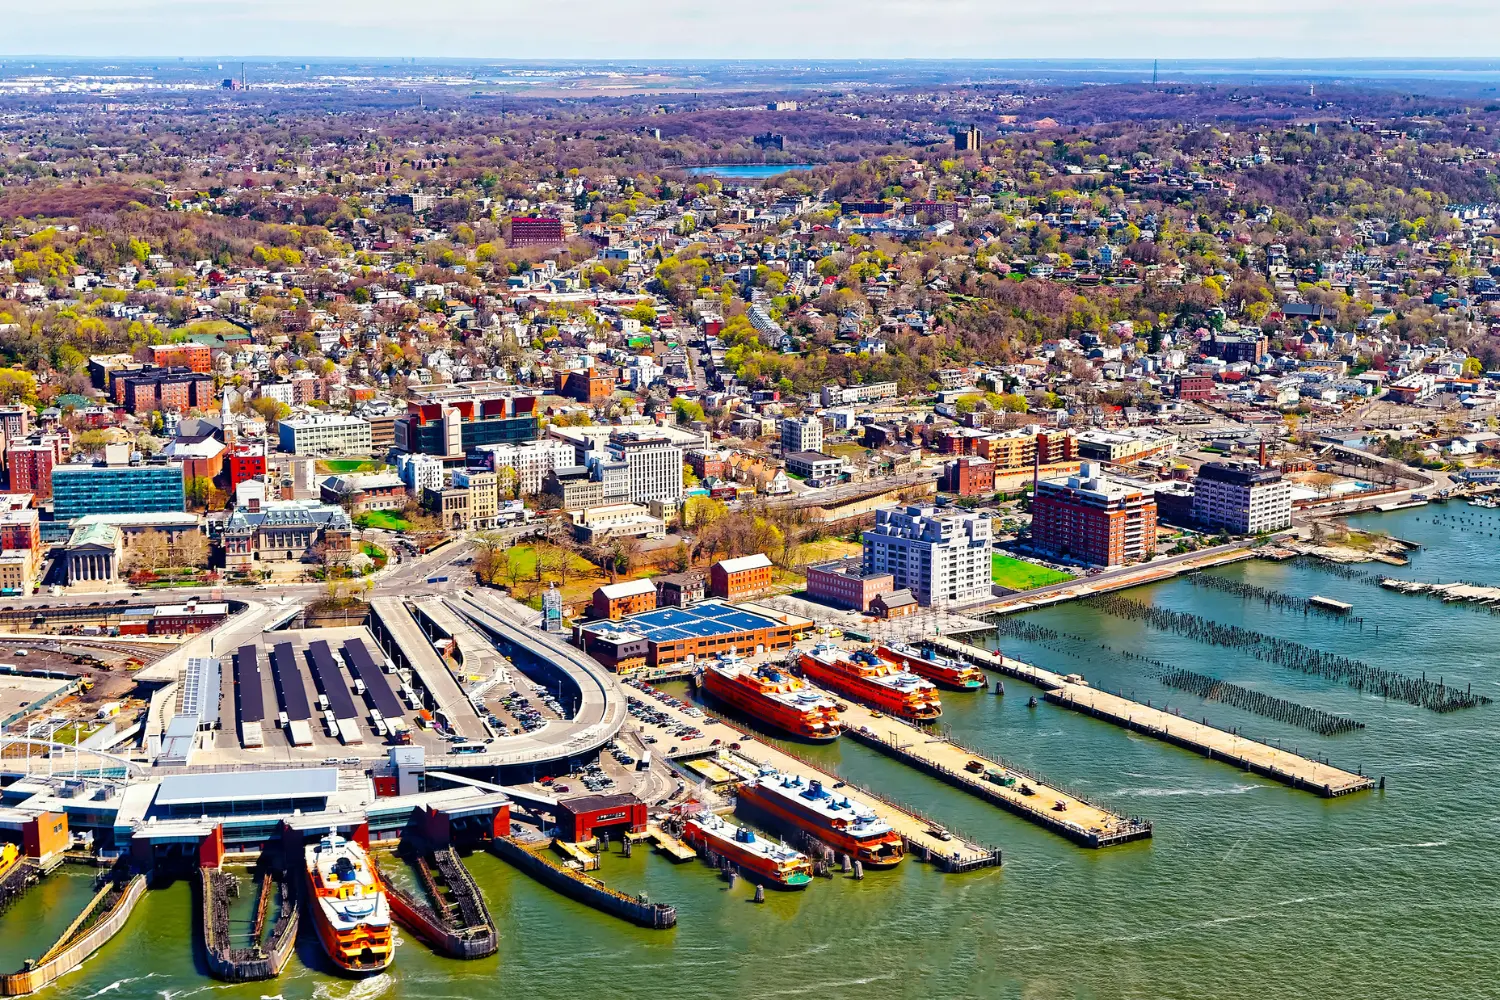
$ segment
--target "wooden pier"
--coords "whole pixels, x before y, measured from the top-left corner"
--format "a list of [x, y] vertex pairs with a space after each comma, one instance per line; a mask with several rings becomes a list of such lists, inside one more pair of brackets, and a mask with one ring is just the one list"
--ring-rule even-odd
[[1336, 797], [1376, 787], [1371, 778], [1255, 741], [1069, 679], [1075, 675], [1066, 676], [941, 636], [922, 640], [932, 647], [990, 670], [1042, 687], [1047, 701], [1101, 719], [1208, 757], [1325, 797]]
[[898, 720], [854, 704], [840, 713], [846, 724], [846, 735], [1085, 847], [1100, 848], [1150, 838], [1153, 824], [1140, 818], [1124, 817], [1050, 785], [1020, 769]]

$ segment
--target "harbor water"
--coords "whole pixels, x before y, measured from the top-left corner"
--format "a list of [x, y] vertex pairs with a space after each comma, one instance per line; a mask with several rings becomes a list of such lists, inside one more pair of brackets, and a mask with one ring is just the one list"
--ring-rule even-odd
[[[1028, 709], [1032, 688], [1007, 678], [1007, 695], [944, 693], [945, 718], [956, 739], [1156, 825], [1154, 839], [1096, 852], [1081, 848], [847, 740], [797, 750], [1005, 852], [1005, 866], [967, 875], [944, 875], [911, 860], [893, 870], [817, 881], [804, 893], [772, 893], [758, 906], [746, 879], [730, 887], [702, 864], [672, 865], [648, 850], [606, 856], [600, 874], [613, 885], [677, 905], [678, 927], [664, 932], [635, 928], [559, 897], [489, 855], [468, 859], [502, 934], [498, 956], [468, 964], [439, 958], [404, 933], [390, 972], [358, 983], [326, 975], [307, 941], [277, 983], [212, 984], [195, 954], [189, 885], [150, 892], [120, 936], [49, 993], [65, 1000], [179, 998], [210, 989], [221, 998], [577, 998], [913, 998], [1246, 998], [1276, 1000], [1493, 996], [1500, 911], [1495, 859], [1500, 833], [1500, 619], [1484, 610], [1391, 592], [1301, 561], [1239, 563], [1213, 572], [1299, 597], [1317, 594], [1354, 605], [1347, 619], [1273, 607], [1181, 579], [1128, 592], [1131, 598], [1264, 632], [1412, 675], [1424, 673], [1496, 698], [1496, 705], [1441, 714], [1348, 689], [1334, 682], [1070, 603], [1027, 617], [1066, 636], [1042, 645], [1006, 639], [1006, 653], [1138, 697], [1386, 779], [1386, 790], [1327, 801], [1043, 702]], [[1500, 513], [1450, 504], [1358, 519], [1425, 546], [1397, 575], [1419, 580], [1460, 579], [1500, 585]], [[1156, 669], [1128, 651], [1361, 721], [1367, 728], [1329, 738], [1185, 695], [1151, 679]], [[0, 951], [16, 958], [15, 935], [30, 935], [30, 899], [0, 918]]]

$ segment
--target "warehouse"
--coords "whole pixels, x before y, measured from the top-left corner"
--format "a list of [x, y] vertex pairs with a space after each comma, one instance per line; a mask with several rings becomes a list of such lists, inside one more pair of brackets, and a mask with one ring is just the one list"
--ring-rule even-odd
[[626, 617], [617, 622], [605, 621], [575, 626], [575, 642], [591, 653], [617, 647], [624, 637], [644, 639], [646, 646], [646, 663], [652, 667], [692, 662], [732, 651], [744, 655], [788, 648], [814, 625], [812, 620], [754, 605], [733, 605], [718, 601], [708, 601], [689, 608], [664, 608]]

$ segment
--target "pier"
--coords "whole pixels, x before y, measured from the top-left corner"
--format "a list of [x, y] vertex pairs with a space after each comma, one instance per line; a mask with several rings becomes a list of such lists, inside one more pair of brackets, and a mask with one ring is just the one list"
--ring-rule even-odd
[[1325, 797], [1336, 797], [1373, 788], [1376, 782], [1366, 776], [1354, 773], [1166, 712], [1118, 695], [1106, 693], [1058, 674], [989, 651], [941, 637], [925, 638], [924, 642], [948, 654], [1043, 688], [1047, 701], [1101, 719], [1208, 757]]
[[95, 951], [113, 937], [124, 925], [147, 888], [144, 875], [136, 875], [128, 880], [110, 878], [79, 915], [48, 950], [37, 959], [28, 961], [23, 969], [9, 975], [0, 976], [0, 996], [18, 996], [36, 992], [77, 968]]
[[445, 957], [465, 960], [485, 958], [498, 952], [498, 933], [479, 888], [452, 847], [443, 847], [428, 853], [418, 853], [410, 859], [426, 898], [401, 888], [382, 873], [392, 914], [398, 922]]
[[[216, 869], [204, 867], [198, 873], [202, 928], [209, 972], [216, 978], [230, 983], [271, 979], [281, 974], [293, 950], [300, 920], [300, 906], [296, 889], [283, 877], [277, 878], [269, 871], [261, 871], [258, 876], [256, 916], [248, 937], [249, 947], [233, 947], [229, 922], [229, 901], [239, 893], [239, 882], [233, 876]], [[277, 911], [268, 936], [265, 930], [274, 904]]]
[[1048, 784], [1025, 771], [894, 718], [854, 704], [840, 713], [846, 724], [845, 735], [1083, 846], [1099, 849], [1151, 837], [1153, 824], [1143, 819], [1123, 817]]
[[[722, 747], [738, 746], [734, 753], [757, 766], [803, 777], [805, 781], [817, 780], [830, 787], [842, 784], [854, 789], [867, 804], [903, 838], [909, 850], [946, 871], [956, 873], [1001, 865], [1003, 857], [998, 849], [957, 837], [941, 824], [907, 807], [851, 782], [788, 751], [763, 742], [716, 715], [713, 723], [689, 716], [680, 709], [658, 698], [654, 692], [632, 686], [634, 695], [649, 701], [653, 710], [664, 712], [680, 724], [698, 727], [703, 735], [692, 741], [683, 740], [666, 752], [668, 759], [681, 760], [710, 754]], [[740, 777], [725, 772], [728, 780]]]
[[676, 925], [676, 908], [666, 904], [650, 902], [645, 896], [633, 897], [611, 888], [597, 878], [557, 863], [547, 856], [550, 846], [550, 841], [524, 841], [516, 837], [497, 837], [491, 843], [491, 850], [536, 880], [579, 902], [643, 927], [654, 929], [668, 929]]

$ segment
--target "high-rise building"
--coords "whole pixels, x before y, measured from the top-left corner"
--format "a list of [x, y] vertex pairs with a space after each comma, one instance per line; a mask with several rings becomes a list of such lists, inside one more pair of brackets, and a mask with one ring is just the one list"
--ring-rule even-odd
[[52, 473], [56, 456], [54, 445], [42, 443], [19, 443], [10, 445], [6, 451], [6, 462], [9, 473], [9, 489], [13, 492], [31, 492], [41, 501], [52, 497]]
[[452, 484], [456, 488], [469, 490], [469, 526], [473, 528], [486, 528], [494, 526], [499, 506], [496, 473], [485, 470], [455, 470], [452, 476]]
[[135, 513], [184, 511], [186, 506], [182, 464], [177, 463], [130, 465], [61, 465], [52, 470], [54, 518], [60, 522], [91, 514]]
[[1101, 474], [1097, 463], [1083, 462], [1078, 475], [1040, 481], [1032, 505], [1031, 545], [1053, 556], [1106, 566], [1119, 565], [1143, 560], [1155, 551], [1157, 511], [1154, 495], [1149, 489]]
[[683, 449], [668, 436], [650, 429], [624, 429], [613, 432], [607, 447], [609, 454], [614, 460], [625, 462], [628, 470], [630, 503], [644, 504], [652, 500], [679, 500], [683, 490]]
[[410, 391], [406, 414], [395, 423], [395, 446], [398, 450], [438, 456], [451, 464], [462, 462], [467, 454], [486, 445], [528, 442], [538, 437], [538, 399], [526, 390], [493, 381], [482, 380], [416, 388]]
[[982, 134], [978, 126], [970, 126], [966, 128], [954, 130], [955, 150], [960, 151], [971, 151], [978, 150], [982, 144]]
[[1193, 508], [1194, 521], [1203, 528], [1221, 528], [1236, 534], [1256, 534], [1287, 529], [1291, 524], [1291, 486], [1278, 470], [1264, 468], [1250, 463], [1228, 463], [1212, 462], [1202, 465], [1195, 481]]
[[511, 222], [511, 232], [508, 245], [512, 247], [531, 246], [557, 246], [566, 242], [566, 235], [563, 221], [559, 218], [545, 217], [512, 217]]
[[513, 478], [517, 497], [531, 496], [540, 492], [547, 474], [558, 468], [576, 465], [575, 445], [565, 440], [549, 438], [517, 444], [484, 445], [469, 455], [469, 466], [480, 465], [499, 475], [502, 487], [508, 492]]
[[804, 452], [821, 452], [823, 445], [823, 428], [820, 419], [812, 414], [794, 418], [792, 417], [783, 418], [780, 424], [782, 452], [783, 456]]
[[991, 520], [967, 513], [938, 513], [935, 507], [915, 505], [876, 511], [876, 525], [862, 534], [863, 549], [862, 568], [864, 574], [891, 573], [895, 589], [909, 589], [921, 605], [935, 607], [963, 605], [983, 600], [991, 595]]

